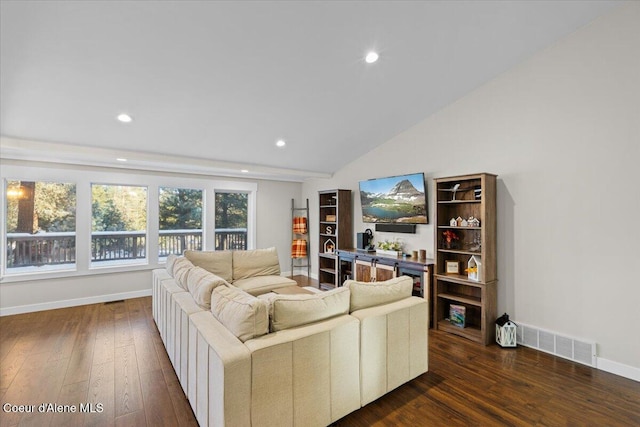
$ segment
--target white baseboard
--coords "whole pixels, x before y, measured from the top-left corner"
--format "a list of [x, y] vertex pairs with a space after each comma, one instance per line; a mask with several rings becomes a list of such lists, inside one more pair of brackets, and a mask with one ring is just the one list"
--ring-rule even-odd
[[597, 368], [604, 371], [627, 378], [633, 380], [640, 382], [640, 368], [633, 367], [628, 365], [621, 364], [621, 363], [601, 358], [597, 358]]
[[26, 305], [11, 307], [0, 308], [0, 316], [19, 314], [69, 307], [91, 304], [135, 298], [147, 296], [151, 296], [153, 290], [149, 289], [143, 290], [104, 295], [73, 299]]

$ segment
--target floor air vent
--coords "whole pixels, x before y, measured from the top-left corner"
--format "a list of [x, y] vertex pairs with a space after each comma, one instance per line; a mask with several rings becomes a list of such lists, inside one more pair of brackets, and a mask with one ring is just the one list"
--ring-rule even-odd
[[597, 367], [596, 347], [596, 343], [563, 336], [555, 333], [519, 323], [517, 323], [517, 342], [521, 345], [533, 348], [593, 367]]

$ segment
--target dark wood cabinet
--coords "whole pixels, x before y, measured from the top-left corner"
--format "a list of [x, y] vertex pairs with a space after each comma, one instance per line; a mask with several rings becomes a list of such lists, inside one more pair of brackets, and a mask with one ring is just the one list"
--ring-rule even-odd
[[340, 284], [339, 267], [336, 252], [342, 248], [348, 248], [353, 246], [351, 190], [338, 189], [334, 190], [319, 191], [319, 263], [318, 278], [320, 288], [326, 290], [334, 288]]

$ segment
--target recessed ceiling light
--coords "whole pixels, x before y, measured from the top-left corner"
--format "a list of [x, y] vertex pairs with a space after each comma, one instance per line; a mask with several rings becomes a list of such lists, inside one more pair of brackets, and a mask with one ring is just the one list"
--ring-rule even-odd
[[368, 52], [365, 58], [365, 61], [370, 64], [376, 62], [379, 58], [379, 54], [373, 51], [369, 51], [371, 52]]
[[286, 144], [287, 143], [283, 140], [281, 139], [276, 142], [276, 146], [280, 148], [284, 147]]
[[241, 172], [243, 173], [247, 173], [250, 172], [246, 169], [242, 169]]
[[125, 158], [117, 158], [116, 160], [120, 162], [125, 162], [128, 160]]
[[117, 120], [124, 123], [129, 123], [133, 120], [131, 116], [127, 114], [123, 113], [117, 116]]

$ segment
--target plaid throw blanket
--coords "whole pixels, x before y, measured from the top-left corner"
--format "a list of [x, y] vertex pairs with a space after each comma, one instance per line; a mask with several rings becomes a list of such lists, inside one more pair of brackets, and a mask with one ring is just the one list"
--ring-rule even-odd
[[306, 234], [307, 232], [307, 218], [305, 217], [294, 217], [293, 220], [293, 232], [297, 234]]
[[292, 243], [291, 256], [293, 258], [306, 258], [307, 256], [307, 241], [303, 239], [294, 239]]

